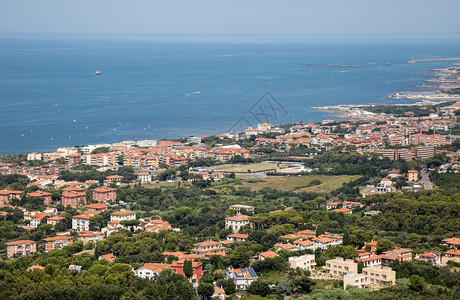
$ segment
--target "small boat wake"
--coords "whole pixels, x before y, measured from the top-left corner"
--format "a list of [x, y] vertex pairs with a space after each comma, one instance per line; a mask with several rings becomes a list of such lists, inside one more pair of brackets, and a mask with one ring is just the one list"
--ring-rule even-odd
[[187, 97], [191, 95], [200, 94], [200, 91], [194, 91], [196, 92], [187, 93], [186, 96]]

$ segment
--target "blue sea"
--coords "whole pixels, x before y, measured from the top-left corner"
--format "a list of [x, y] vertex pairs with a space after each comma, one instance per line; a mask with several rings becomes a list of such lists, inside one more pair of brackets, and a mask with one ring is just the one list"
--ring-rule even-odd
[[[0, 37], [0, 155], [52, 150], [59, 147], [134, 140], [172, 138], [225, 133], [239, 120], [244, 120], [246, 124], [256, 125], [258, 121], [248, 110], [268, 91], [284, 110], [266, 120], [274, 124], [303, 121], [312, 122], [326, 118], [325, 114], [308, 107], [325, 105], [405, 102], [399, 100], [389, 100], [385, 97], [395, 92], [405, 91], [427, 79], [428, 69], [451, 66], [453, 62], [445, 61], [405, 64], [407, 60], [421, 58], [459, 57], [460, 43], [458, 39], [367, 40], [339, 41], [332, 40], [311, 42], [307, 39], [276, 42], [228, 41], [210, 41], [200, 42], [123, 40], [73, 37], [34, 37], [28, 38]], [[303, 66], [300, 63], [362, 65], [362, 68]], [[95, 76], [95, 70], [100, 70], [103, 75]]]

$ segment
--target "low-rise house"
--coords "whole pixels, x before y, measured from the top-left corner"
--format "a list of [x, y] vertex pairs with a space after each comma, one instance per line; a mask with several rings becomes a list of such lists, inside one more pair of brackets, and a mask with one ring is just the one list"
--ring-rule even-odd
[[441, 252], [435, 250], [431, 250], [422, 254], [416, 255], [415, 259], [429, 262], [433, 265], [439, 267], [441, 266], [441, 259], [442, 255]]
[[270, 251], [263, 252], [259, 253], [258, 258], [260, 260], [265, 260], [263, 259], [278, 257], [279, 255], [275, 252], [270, 250]]
[[248, 268], [236, 269], [231, 268], [229, 271], [225, 272], [226, 273], [226, 277], [232, 279], [236, 285], [236, 289], [242, 290], [246, 290], [247, 288], [250, 284], [258, 279], [258, 277], [255, 272], [252, 268]]
[[227, 229], [231, 229], [233, 233], [238, 233], [242, 227], [243, 227], [248, 224], [249, 224], [249, 217], [245, 215], [238, 214], [235, 216], [231, 217], [227, 217], [225, 220], [225, 228]]
[[449, 249], [448, 251], [444, 252], [444, 254], [442, 257], [442, 265], [444, 265], [449, 261], [459, 262], [460, 264], [460, 250], [456, 249]]
[[35, 228], [37, 228], [41, 222], [44, 217], [47, 217], [47, 214], [45, 213], [40, 213], [38, 212], [31, 216], [30, 223], [30, 227]]
[[365, 277], [365, 279], [369, 284], [374, 285], [377, 287], [386, 287], [390, 286], [395, 285], [396, 276], [396, 272], [394, 271], [389, 267], [375, 266], [371, 266], [373, 267], [369, 267], [363, 268], [363, 274]]
[[296, 268], [298, 267], [305, 270], [315, 270], [316, 263], [315, 260], [315, 255], [313, 254], [308, 254], [304, 255], [295, 257], [289, 257], [289, 263], [291, 268]]
[[328, 204], [327, 202], [326, 208], [327, 210], [336, 209], [340, 203], [341, 202], [329, 202]]
[[374, 266], [378, 266], [381, 265], [382, 261], [382, 257], [383, 255], [370, 254], [369, 256], [359, 256], [361, 257], [357, 258], [357, 262], [361, 262], [366, 267]]
[[365, 286], [369, 283], [366, 281], [366, 277], [364, 274], [360, 274], [350, 271], [345, 274], [343, 279], [344, 289], [345, 289], [349, 286], [354, 286], [360, 288], [366, 287]]
[[326, 261], [326, 265], [324, 267], [327, 273], [334, 276], [343, 277], [347, 272], [351, 271], [355, 273], [358, 273], [358, 268], [357, 263], [350, 259], [345, 260], [341, 257], [337, 257], [337, 258], [329, 260]]
[[293, 245], [294, 244], [288, 243], [286, 244], [282, 243], [277, 243], [273, 246], [278, 250], [283, 250], [294, 251], [298, 249]]
[[143, 266], [136, 270], [136, 275], [141, 278], [146, 278], [150, 279], [154, 277], [154, 276], [158, 276], [162, 271], [171, 269], [171, 265], [158, 263], [145, 263]]
[[249, 236], [245, 234], [241, 234], [236, 233], [228, 235], [227, 236], [227, 240], [230, 240], [234, 242], [245, 242], [248, 237]]
[[55, 236], [57, 237], [53, 237], [45, 238], [44, 240], [45, 252], [50, 252], [56, 249], [60, 249], [66, 246], [69, 246], [73, 244], [73, 239], [72, 237], [64, 236]]
[[112, 263], [115, 262], [116, 256], [111, 253], [103, 255], [100, 255], [98, 259], [100, 260], [105, 259], [108, 263]]
[[27, 240], [21, 240], [17, 241], [9, 242], [5, 243], [7, 247], [7, 257], [10, 258], [28, 255], [37, 251], [36, 247], [36, 243], [35, 241]]
[[214, 287], [214, 292], [212, 298], [213, 299], [225, 300], [226, 294], [225, 295], [225, 290], [223, 288], [219, 287], [215, 286], [217, 287]]
[[339, 212], [348, 214], [352, 214], [352, 209], [347, 208], [343, 207], [338, 209], [334, 209], [331, 211], [335, 212]]
[[315, 250], [316, 248], [316, 243], [315, 243], [310, 240], [297, 240], [293, 242], [293, 245], [299, 250], [304, 250], [308, 249]]
[[120, 175], [112, 175], [107, 177], [105, 181], [108, 185], [114, 184], [118, 186], [121, 184], [121, 181], [124, 177]]
[[460, 238], [447, 238], [442, 240], [443, 244], [441, 245], [446, 245], [450, 247], [451, 248], [460, 249]]
[[90, 216], [89, 215], [81, 214], [72, 217], [72, 229], [76, 231], [88, 231], [89, 229]]
[[63, 217], [56, 216], [54, 217], [49, 217], [47, 220], [47, 224], [50, 224], [54, 226], [58, 224], [60, 222], [66, 219]]
[[45, 267], [38, 265], [34, 265], [29, 267], [25, 270], [27, 271], [40, 270], [44, 270], [45, 268]]
[[384, 254], [382, 257], [382, 264], [389, 264], [395, 261], [395, 260], [404, 261], [412, 261], [412, 251], [411, 249], [399, 248], [395, 248], [395, 249], [390, 251], [384, 252]]
[[132, 211], [120, 210], [122, 211], [115, 212], [111, 214], [111, 221], [120, 221], [131, 220], [135, 220], [136, 218], [136, 212]]

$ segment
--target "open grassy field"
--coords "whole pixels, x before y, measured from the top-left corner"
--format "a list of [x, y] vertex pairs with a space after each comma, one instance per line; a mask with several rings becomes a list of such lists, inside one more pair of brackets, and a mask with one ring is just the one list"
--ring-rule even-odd
[[[308, 191], [322, 193], [327, 193], [341, 187], [343, 183], [349, 182], [362, 177], [358, 175], [351, 176], [347, 175], [330, 176], [324, 175], [309, 175], [307, 176], [272, 177], [269, 177], [261, 179], [256, 179], [252, 180], [250, 179], [242, 180], [243, 185], [251, 186], [253, 190], [259, 190], [265, 187], [270, 187], [284, 191]], [[309, 183], [313, 180], [319, 180], [322, 184], [313, 186], [309, 186]]]
[[[270, 162], [261, 162], [263, 163], [241, 164], [231, 164], [217, 165], [212, 167], [213, 169], [217, 169], [222, 171], [225, 172], [246, 173], [247, 173], [249, 169], [251, 172], [258, 172], [262, 171], [275, 170], [276, 166], [276, 163]], [[282, 164], [279, 166], [281, 167], [284, 165]]]

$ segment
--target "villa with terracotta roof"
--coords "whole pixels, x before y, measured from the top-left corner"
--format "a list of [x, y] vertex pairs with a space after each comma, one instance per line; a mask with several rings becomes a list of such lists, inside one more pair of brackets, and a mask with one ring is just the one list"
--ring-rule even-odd
[[225, 228], [227, 229], [231, 229], [233, 233], [238, 233], [242, 227], [243, 227], [248, 224], [249, 224], [249, 217], [245, 215], [238, 214], [235, 216], [231, 217], [227, 217], [225, 220]]
[[433, 265], [439, 267], [441, 266], [441, 263], [442, 253], [438, 251], [434, 250], [429, 250], [431, 251], [428, 251], [418, 255], [416, 255], [415, 259], [429, 262]]
[[259, 253], [258, 258], [259, 260], [263, 260], [267, 258], [273, 258], [279, 256], [276, 252], [270, 250], [270, 251], [263, 252]]
[[245, 234], [241, 234], [236, 233], [228, 235], [227, 236], [227, 240], [229, 240], [235, 242], [245, 242], [248, 237], [249, 236]]
[[41, 222], [43, 218], [49, 216], [45, 213], [38, 212], [31, 216], [30, 221], [30, 227], [35, 228], [39, 227], [38, 226]]
[[382, 264], [389, 264], [396, 260], [403, 261], [412, 261], [412, 251], [411, 249], [399, 248], [392, 249], [394, 250], [384, 252], [384, 254], [382, 257]]
[[104, 182], [108, 184], [109, 185], [111, 184], [120, 185], [121, 181], [124, 177], [120, 175], [110, 175], [112, 176], [107, 176], [106, 180]]
[[285, 244], [281, 243], [277, 243], [273, 246], [278, 250], [285, 250], [294, 251], [298, 249], [292, 244], [290, 243]]
[[131, 220], [135, 220], [136, 218], [136, 212], [132, 211], [121, 210], [113, 213], [111, 213], [111, 221], [120, 221]]
[[211, 241], [207, 241], [205, 242], [197, 243], [193, 245], [195, 247], [191, 250], [192, 254], [194, 254], [208, 256], [220, 253], [226, 253], [227, 249], [226, 247], [223, 247], [221, 242]]
[[7, 257], [10, 258], [28, 255], [37, 251], [36, 247], [37, 247], [36, 243], [35, 241], [27, 240], [21, 240], [17, 241], [9, 242], [5, 243], [7, 247]]
[[53, 237], [45, 238], [44, 240], [45, 252], [50, 252], [56, 249], [60, 249], [66, 246], [69, 246], [73, 244], [73, 238], [68, 236], [55, 236], [57, 237]]
[[136, 275], [141, 278], [146, 278], [150, 279], [154, 277], [154, 276], [158, 276], [162, 271], [171, 269], [171, 265], [159, 263], [145, 263], [143, 266], [136, 270]]
[[443, 244], [443, 245], [447, 245], [451, 248], [460, 249], [460, 238], [447, 238], [442, 240]]
[[110, 202], [115, 202], [117, 197], [116, 193], [116, 189], [103, 186], [104, 187], [95, 188], [93, 191], [93, 200], [99, 202], [103, 203]]
[[331, 210], [334, 212], [339, 212], [348, 214], [352, 214], [352, 209], [347, 208], [343, 207], [342, 208]]
[[100, 260], [105, 259], [107, 262], [112, 263], [115, 261], [116, 257], [116, 256], [111, 253], [103, 255], [100, 255], [98, 259]]
[[58, 223], [66, 219], [63, 217], [56, 216], [54, 217], [49, 217], [47, 220], [47, 224], [50, 224], [54, 226]]

